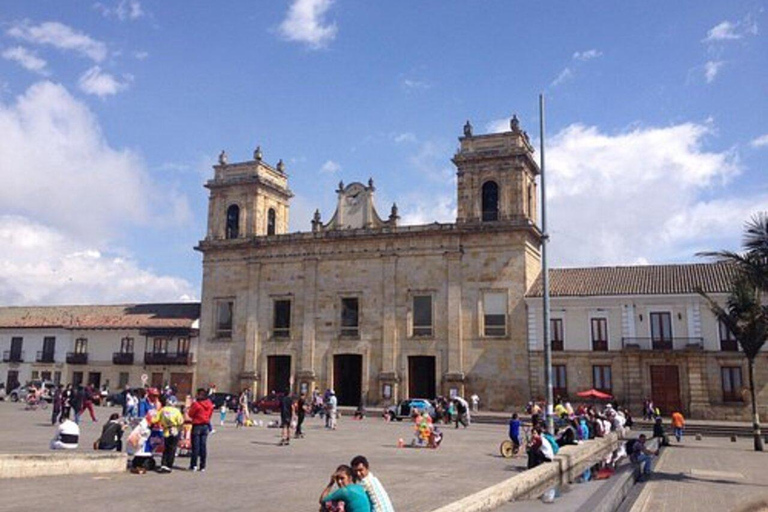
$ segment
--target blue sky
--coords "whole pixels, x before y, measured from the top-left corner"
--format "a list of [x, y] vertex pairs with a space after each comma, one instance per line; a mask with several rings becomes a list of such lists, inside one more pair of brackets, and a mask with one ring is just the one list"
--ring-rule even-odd
[[207, 200], [204, 184], [219, 151], [226, 148], [230, 161], [247, 160], [258, 143], [269, 162], [285, 159], [293, 192], [291, 229], [308, 231], [311, 214], [318, 207], [327, 221], [334, 212], [336, 183], [375, 179], [378, 210], [385, 215], [396, 200], [405, 223], [447, 222], [455, 218], [455, 172], [450, 161], [465, 119], [471, 119], [476, 133], [504, 129], [511, 113], [517, 113], [525, 129], [538, 139], [537, 94], [544, 92], [547, 102], [548, 168], [550, 172], [552, 252], [555, 265], [591, 265], [694, 261], [696, 250], [738, 247], [741, 225], [752, 212], [768, 208], [768, 73], [764, 2], [587, 2], [274, 0], [267, 2], [204, 2], [113, 0], [66, 2], [9, 0], [0, 7], [0, 143], [0, 244], [0, 304], [114, 302], [200, 298], [201, 256], [191, 249], [205, 234]]

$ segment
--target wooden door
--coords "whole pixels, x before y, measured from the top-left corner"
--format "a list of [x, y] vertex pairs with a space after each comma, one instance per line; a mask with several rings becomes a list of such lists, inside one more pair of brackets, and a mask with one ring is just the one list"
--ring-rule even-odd
[[192, 373], [170, 373], [170, 379], [171, 385], [176, 387], [176, 393], [177, 399], [183, 402], [186, 398], [188, 396], [192, 394]]
[[268, 371], [267, 380], [269, 393], [275, 392], [278, 393], [290, 393], [291, 360], [291, 356], [268, 356]]
[[435, 357], [431, 356], [410, 356], [408, 359], [409, 365], [408, 382], [409, 398], [415, 398], [434, 399], [436, 395], [436, 366]]
[[334, 356], [334, 388], [338, 401], [338, 405], [355, 406], [359, 406], [362, 396], [362, 355], [354, 354], [342, 354]]
[[655, 365], [650, 367], [651, 375], [652, 399], [655, 407], [659, 408], [662, 415], [667, 416], [671, 415], [675, 411], [682, 411], [682, 406], [680, 390], [679, 373], [678, 367], [674, 365]]
[[151, 375], [151, 387], [157, 388], [159, 391], [164, 385], [164, 372], [153, 372]]

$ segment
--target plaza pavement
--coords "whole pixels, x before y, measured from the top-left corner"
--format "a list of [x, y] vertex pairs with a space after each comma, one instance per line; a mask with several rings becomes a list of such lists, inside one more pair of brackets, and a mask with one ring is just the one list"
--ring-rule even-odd
[[[391, 496], [397, 510], [429, 511], [508, 478], [523, 470], [524, 458], [504, 459], [498, 455], [499, 444], [506, 436], [506, 426], [474, 424], [468, 430], [447, 428], [443, 445], [438, 450], [396, 448], [398, 437], [408, 441], [412, 438], [412, 426], [404, 422], [389, 423], [373, 416], [361, 422], [343, 416], [336, 431], [324, 430], [320, 418], [306, 420], [306, 438], [292, 441], [290, 447], [278, 447], [279, 430], [261, 427], [235, 429], [230, 422], [209, 439], [209, 469], [203, 474], [179, 470], [169, 475], [150, 474], [138, 475], [127, 473], [114, 475], [45, 477], [1, 481], [0, 511], [75, 509], [79, 512], [102, 512], [106, 510], [141, 511], [165, 509], [190, 511], [209, 510], [276, 512], [317, 510], [317, 499], [337, 465], [349, 462], [354, 455], [363, 454], [369, 458], [372, 471], [381, 479]], [[50, 411], [24, 411], [22, 405], [0, 401], [0, 453], [45, 453], [54, 430], [50, 425]], [[99, 423], [83, 418], [80, 450], [87, 451], [110, 413], [119, 409], [96, 407]], [[187, 468], [190, 459], [177, 457], [177, 466]], [[276, 420], [276, 415], [258, 415], [258, 419]]]
[[698, 512], [723, 512], [739, 510], [749, 502], [768, 499], [768, 452], [754, 452], [752, 438], [740, 437], [735, 444], [727, 438], [704, 437], [700, 442], [688, 435], [681, 445], [672, 440], [672, 446], [664, 450], [655, 467], [653, 477], [639, 488], [639, 495], [630, 511], [635, 512], [677, 511], [694, 510]]

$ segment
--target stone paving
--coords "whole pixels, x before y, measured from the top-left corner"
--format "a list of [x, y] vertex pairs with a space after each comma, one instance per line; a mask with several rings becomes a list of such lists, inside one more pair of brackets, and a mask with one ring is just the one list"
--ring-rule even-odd
[[[503, 459], [498, 454], [499, 443], [506, 437], [506, 426], [476, 424], [465, 430], [445, 429], [445, 441], [439, 450], [396, 448], [397, 438], [411, 439], [413, 430], [408, 423], [388, 423], [378, 418], [368, 418], [360, 423], [344, 416], [337, 431], [325, 431], [319, 418], [307, 420], [306, 439], [293, 440], [290, 447], [278, 447], [279, 430], [266, 428], [236, 429], [229, 423], [209, 439], [209, 470], [203, 474], [178, 470], [171, 474], [51, 477], [1, 481], [0, 506], [1, 511], [54, 510], [64, 504], [81, 512], [102, 512], [114, 504], [115, 510], [145, 512], [151, 509], [197, 510], [300, 511], [317, 510], [317, 499], [335, 467], [360, 453], [368, 457], [374, 471], [386, 486], [397, 509], [427, 512], [508, 478], [523, 470], [524, 459]], [[24, 411], [22, 405], [0, 402], [0, 453], [45, 453], [53, 431], [49, 421], [50, 411]], [[80, 450], [87, 451], [109, 413], [118, 409], [97, 408], [98, 424], [84, 418]], [[177, 466], [186, 467], [190, 461], [185, 458], [177, 458]], [[257, 419], [277, 419], [274, 415], [259, 415]]]
[[631, 510], [635, 512], [654, 512], [694, 510], [698, 512], [722, 512], [736, 510], [748, 503], [768, 497], [768, 452], [754, 452], [752, 438], [739, 438], [735, 444], [727, 438], [705, 438], [700, 442], [691, 437], [686, 437], [680, 445], [673, 441], [673, 446], [664, 450], [656, 465], [654, 476], [644, 486]]

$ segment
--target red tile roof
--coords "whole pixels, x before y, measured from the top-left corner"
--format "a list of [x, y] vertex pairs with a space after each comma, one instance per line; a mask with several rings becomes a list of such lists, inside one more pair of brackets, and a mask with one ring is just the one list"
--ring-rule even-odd
[[[550, 297], [638, 295], [694, 294], [698, 287], [709, 293], [727, 293], [730, 289], [731, 281], [736, 273], [735, 267], [726, 263], [699, 263], [687, 264], [575, 268], [550, 269]], [[543, 294], [541, 274], [525, 296], [540, 298]]]
[[122, 328], [191, 328], [200, 315], [200, 303], [165, 303], [160, 304], [93, 305], [89, 306], [47, 306], [25, 307], [0, 307], [0, 328], [67, 328], [71, 329]]

